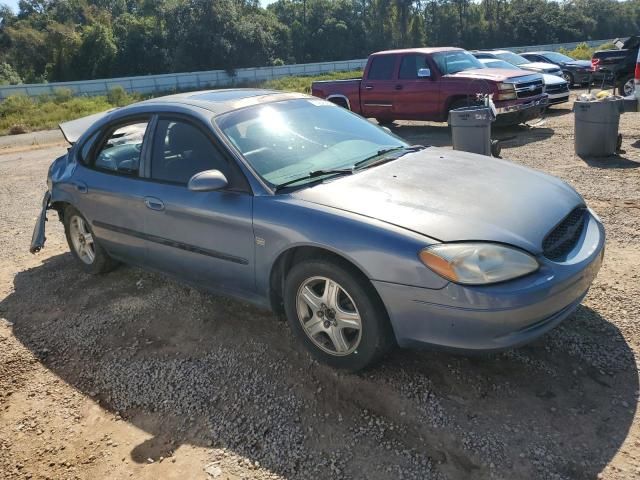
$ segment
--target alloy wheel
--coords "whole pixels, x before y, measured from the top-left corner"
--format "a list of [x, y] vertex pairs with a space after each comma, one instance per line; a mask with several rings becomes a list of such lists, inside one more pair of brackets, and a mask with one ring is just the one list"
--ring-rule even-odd
[[340, 284], [328, 278], [319, 276], [306, 279], [298, 289], [296, 305], [298, 317], [305, 333], [314, 344], [323, 351], [333, 356], [343, 356], [351, 354], [358, 348], [362, 334], [362, 321], [355, 303], [347, 291]]
[[95, 260], [95, 246], [93, 237], [84, 219], [78, 215], [74, 215], [71, 219], [69, 225], [69, 235], [75, 251], [80, 260], [90, 266]]
[[629, 96], [634, 94], [635, 90], [634, 80], [635, 79], [631, 78], [623, 85], [623, 95], [625, 96]]

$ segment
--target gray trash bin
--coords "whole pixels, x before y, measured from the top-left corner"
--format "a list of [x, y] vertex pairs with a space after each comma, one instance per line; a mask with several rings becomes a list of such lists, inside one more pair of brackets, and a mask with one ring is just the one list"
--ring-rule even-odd
[[619, 115], [624, 112], [624, 103], [621, 99], [586, 102], [582, 101], [575, 101], [573, 109], [575, 113], [575, 153], [580, 156], [609, 156], [615, 154], [618, 146]]
[[491, 155], [491, 124], [495, 119], [493, 112], [488, 106], [470, 106], [456, 109], [450, 111], [448, 121], [452, 131], [452, 138], [454, 150], [464, 151], [489, 156]]

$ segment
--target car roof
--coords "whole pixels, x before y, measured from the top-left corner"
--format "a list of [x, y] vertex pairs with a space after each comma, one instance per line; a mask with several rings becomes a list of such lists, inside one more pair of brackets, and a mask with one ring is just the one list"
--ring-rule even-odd
[[462, 51], [465, 49], [454, 47], [426, 47], [422, 48], [411, 48], [379, 51], [371, 54], [371, 56], [385, 55], [390, 54], [408, 54], [413, 53], [426, 54], [430, 54], [439, 52], [454, 51]]
[[[245, 88], [233, 88], [231, 89], [207, 90], [188, 92], [153, 98], [148, 100], [132, 104], [131, 107], [143, 105], [181, 105], [197, 107], [210, 111], [215, 115], [219, 115], [250, 106], [297, 98], [313, 98], [307, 95], [291, 92], [284, 92], [273, 90]], [[122, 111], [129, 107], [124, 107]]]

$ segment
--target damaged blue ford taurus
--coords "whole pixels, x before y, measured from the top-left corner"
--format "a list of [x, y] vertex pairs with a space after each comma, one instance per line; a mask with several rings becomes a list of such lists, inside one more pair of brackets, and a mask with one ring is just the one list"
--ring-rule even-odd
[[31, 251], [35, 253], [44, 246], [47, 209], [56, 210], [64, 226], [70, 249], [80, 267], [91, 274], [105, 273], [121, 262], [169, 274], [199, 287], [244, 299], [286, 315], [292, 331], [316, 358], [334, 367], [354, 371], [369, 366], [393, 347], [431, 346], [465, 352], [495, 351], [528, 343], [554, 328], [577, 308], [597, 274], [603, 258], [605, 235], [602, 223], [577, 192], [559, 179], [498, 159], [439, 148], [410, 145], [387, 130], [329, 102], [300, 94], [251, 89], [233, 89], [187, 93], [154, 99], [60, 125], [72, 148], [51, 165], [41, 213], [34, 230]]

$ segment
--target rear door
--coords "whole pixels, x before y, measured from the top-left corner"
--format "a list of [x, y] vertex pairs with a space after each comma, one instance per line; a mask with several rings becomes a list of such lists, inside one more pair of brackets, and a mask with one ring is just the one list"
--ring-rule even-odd
[[393, 119], [394, 100], [396, 96], [396, 88], [397, 84], [396, 77], [398, 55], [386, 54], [384, 55], [375, 55], [371, 57], [369, 63], [361, 84], [361, 98], [362, 112], [363, 116], [384, 119]]
[[[434, 79], [435, 72], [431, 69], [426, 55], [410, 53], [401, 56], [398, 77], [396, 84], [396, 94], [394, 102], [394, 118], [405, 119], [436, 120], [439, 114], [440, 90], [439, 82]], [[432, 76], [428, 78], [418, 78], [418, 71], [423, 68], [428, 68], [432, 70]]]
[[[254, 260], [254, 239], [252, 223], [253, 197], [238, 168], [219, 145], [213, 134], [196, 120], [183, 116], [160, 116], [154, 131], [148, 166], [144, 174], [148, 177], [143, 203], [145, 210], [145, 236], [148, 242], [148, 261], [152, 267], [207, 287], [237, 293], [255, 291]], [[187, 189], [188, 180], [196, 173], [213, 169], [221, 171], [227, 178], [230, 186], [220, 191], [198, 192]]]
[[142, 264], [146, 257], [145, 244], [142, 235], [145, 210], [143, 205], [144, 189], [147, 182], [141, 178], [140, 166], [147, 144], [151, 116], [137, 116], [120, 120], [97, 133], [80, 146], [78, 165], [70, 181], [75, 197], [74, 204], [90, 223], [94, 234], [111, 255], [128, 262]]

